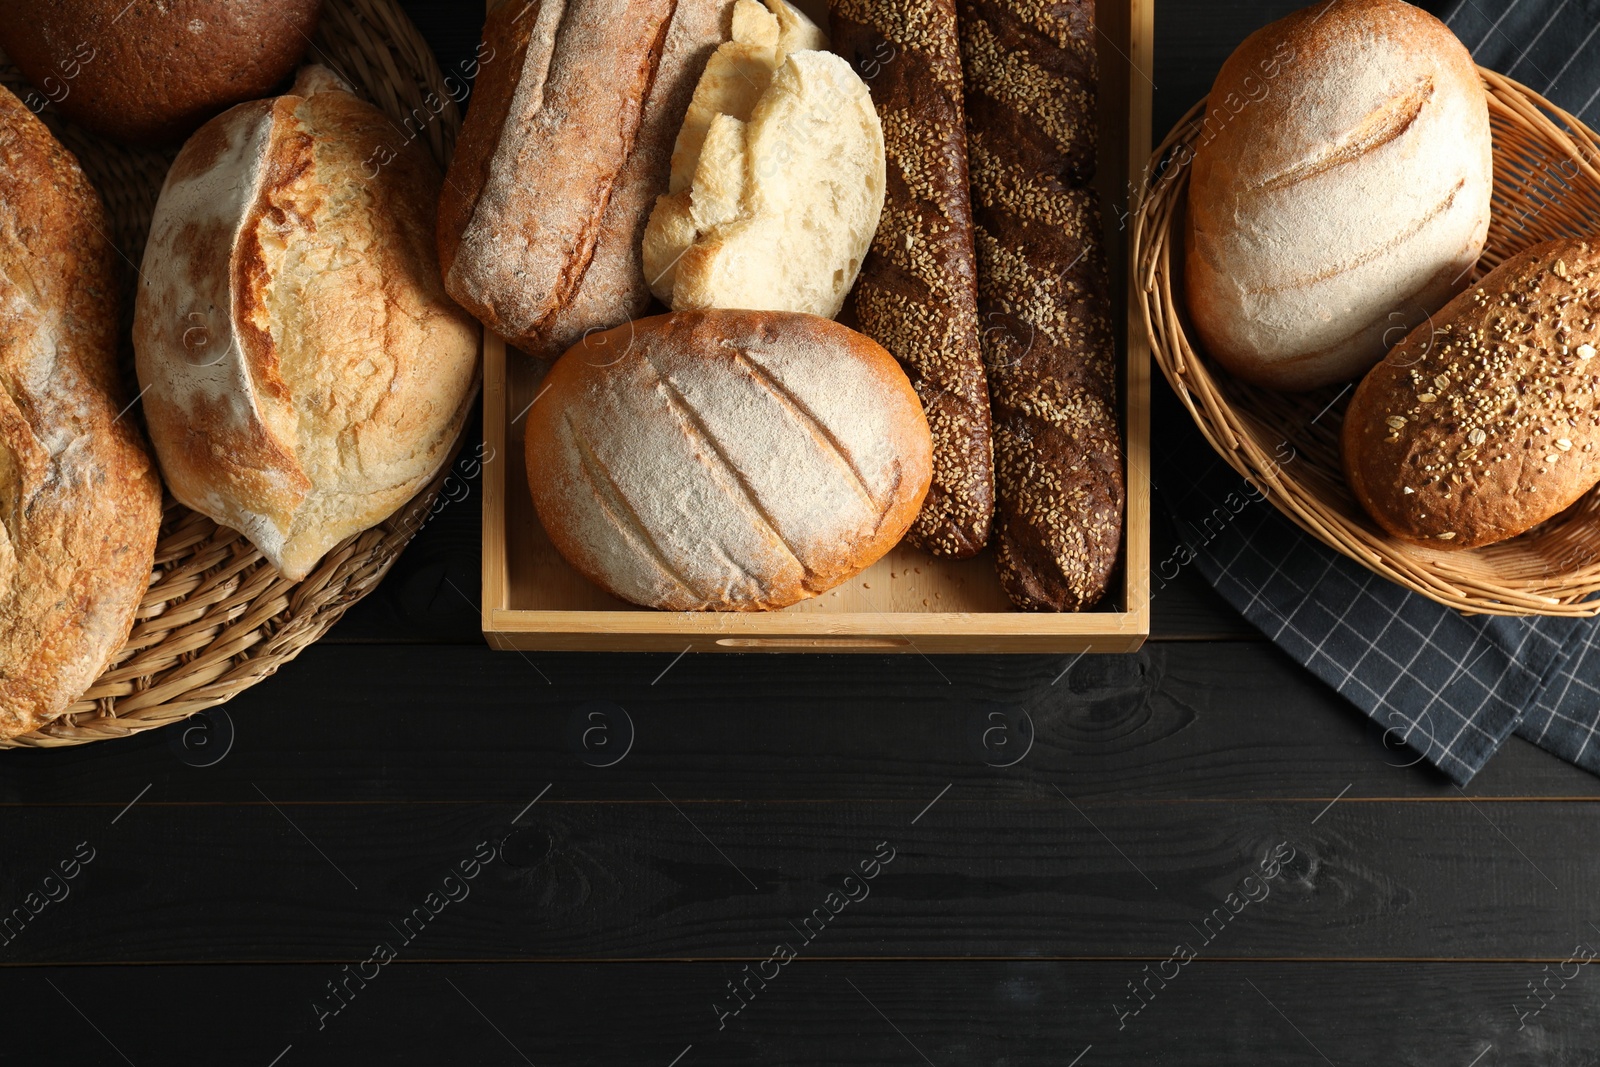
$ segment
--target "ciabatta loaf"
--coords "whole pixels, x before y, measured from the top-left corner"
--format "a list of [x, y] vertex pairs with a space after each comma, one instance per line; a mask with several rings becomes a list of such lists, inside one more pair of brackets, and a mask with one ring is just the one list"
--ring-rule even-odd
[[161, 488], [118, 380], [119, 286], [107, 219], [99, 198], [74, 159], [18, 99], [0, 87], [0, 738], [28, 733], [58, 717], [85, 692], [123, 646], [151, 575], [161, 512]]
[[1206, 351], [1240, 377], [1281, 389], [1306, 389], [1356, 377], [1464, 286], [1487, 238], [1493, 175], [1486, 92], [1469, 52], [1441, 21], [1402, 0], [1322, 1], [1255, 32], [1227, 61], [1216, 79], [1195, 150], [1189, 198], [1186, 286], [1188, 307]]
[[415, 141], [395, 153], [394, 125], [382, 112], [352, 95], [325, 69], [312, 67], [287, 96], [239, 105], [208, 123], [183, 147], [168, 175], [152, 220], [136, 308], [134, 339], [148, 425], [170, 490], [183, 504], [245, 534], [288, 578], [303, 578], [338, 541], [383, 521], [427, 484], [444, 463], [472, 404], [477, 378], [478, 329], [442, 290], [433, 237], [440, 172]]
[[645, 226], [656, 197], [667, 191], [670, 155], [701, 71], [730, 28], [733, 0], [506, 0], [490, 13], [484, 29], [485, 58], [442, 196], [437, 238], [448, 292], [484, 323], [522, 350], [553, 360], [586, 332], [627, 322], [644, 311], [651, 297], [640, 256]]
[[670, 610], [752, 610], [780, 608], [827, 591], [876, 561], [899, 541], [923, 502], [930, 478], [931, 438], [915, 393], [892, 357], [874, 342], [828, 319], [793, 313], [709, 311], [656, 316], [587, 338], [555, 363], [526, 419], [527, 474], [538, 515], [557, 550], [579, 571], [623, 600]]

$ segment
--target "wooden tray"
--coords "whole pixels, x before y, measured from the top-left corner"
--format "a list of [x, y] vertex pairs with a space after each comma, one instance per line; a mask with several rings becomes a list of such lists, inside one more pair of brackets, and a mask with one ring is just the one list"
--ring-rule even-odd
[[[538, 521], [526, 484], [521, 417], [536, 395], [542, 365], [486, 334], [484, 357], [483, 574], [482, 626], [489, 643], [498, 649], [617, 651], [788, 651], [957, 653], [1124, 652], [1139, 649], [1149, 632], [1149, 350], [1142, 324], [1131, 323], [1125, 286], [1114, 281], [1115, 311], [1124, 370], [1123, 389], [1127, 454], [1127, 509], [1123, 566], [1105, 610], [1072, 614], [1029, 613], [1014, 611], [995, 574], [991, 552], [957, 563], [937, 560], [904, 545], [853, 580], [816, 599], [772, 613], [668, 613], [643, 609], [613, 598], [574, 572], [555, 552]], [[1111, 277], [1126, 280], [1128, 204], [1150, 152], [1154, 0], [1103, 0], [1099, 5], [1100, 74], [1100, 153], [1097, 185], [1102, 193]]]

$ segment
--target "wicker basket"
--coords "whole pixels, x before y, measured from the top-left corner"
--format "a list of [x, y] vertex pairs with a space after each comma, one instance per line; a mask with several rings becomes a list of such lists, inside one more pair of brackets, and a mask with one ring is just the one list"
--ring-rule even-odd
[[[1449, 552], [1410, 545], [1387, 534], [1372, 521], [1344, 484], [1339, 453], [1340, 427], [1351, 384], [1302, 394], [1276, 393], [1233, 377], [1195, 347], [1182, 297], [1183, 227], [1190, 153], [1206, 114], [1203, 100], [1170, 133], [1153, 156], [1134, 225], [1132, 263], [1153, 353], [1171, 385], [1217, 452], [1301, 528], [1374, 572], [1445, 605], [1468, 613], [1586, 617], [1600, 614], [1600, 552], [1600, 490], [1592, 492], [1561, 515], [1514, 539], [1482, 548]], [[1476, 279], [1522, 249], [1551, 238], [1600, 234], [1600, 138], [1580, 121], [1513, 80], [1480, 68], [1488, 93], [1494, 148], [1493, 218]]]
[[[268, 676], [318, 638], [353, 604], [375, 587], [428, 516], [449, 470], [448, 463], [431, 485], [386, 522], [339, 545], [300, 583], [284, 579], [244, 537], [167, 499], [151, 585], [140, 606], [129, 641], [89, 691], [65, 715], [35, 733], [0, 742], [0, 747], [58, 747], [123, 736], [167, 725], [224, 702]], [[430, 50], [395, 0], [329, 0], [307, 58], [333, 68], [396, 121], [397, 139], [414, 135], [441, 165], [448, 163], [461, 115]], [[111, 143], [62, 121], [50, 106], [40, 115], [77, 157], [105, 200], [125, 270], [124, 341], [128, 345], [134, 279], [161, 184], [176, 151], [141, 151]], [[36, 109], [45, 101], [0, 54], [0, 80]], [[124, 365], [131, 371], [131, 348]]]

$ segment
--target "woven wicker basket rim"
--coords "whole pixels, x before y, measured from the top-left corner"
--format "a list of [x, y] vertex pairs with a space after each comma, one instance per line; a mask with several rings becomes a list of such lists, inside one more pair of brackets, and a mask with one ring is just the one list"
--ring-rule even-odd
[[[1172, 163], [1175, 152], [1190, 147], [1202, 129], [1209, 101], [1203, 99], [1181, 119], [1154, 152], [1138, 195], [1131, 260], [1136, 294], [1156, 363], [1217, 454], [1301, 529], [1380, 576], [1464, 613], [1590, 617], [1600, 610], [1600, 487], [1571, 509], [1533, 531], [1497, 545], [1453, 552], [1423, 548], [1400, 541], [1378, 528], [1347, 490], [1337, 463], [1338, 428], [1350, 386], [1304, 394], [1276, 394], [1235, 379], [1206, 356], [1191, 338], [1174, 270], [1183, 257], [1182, 221], [1189, 167]], [[1507, 76], [1479, 67], [1489, 99], [1495, 158], [1495, 191], [1489, 243], [1477, 269], [1480, 275], [1516, 251], [1552, 237], [1600, 232], [1600, 137], [1579, 119]], [[1306, 462], [1278, 463], [1280, 444], [1289, 442]], [[1515, 234], [1508, 221], [1520, 209]]]
[[[244, 537], [167, 499], [151, 585], [140, 606], [129, 641], [87, 693], [61, 717], [32, 734], [0, 741], [0, 748], [54, 748], [126, 736], [166, 726], [229, 700], [263, 680], [322, 636], [350, 607], [373, 590], [431, 514], [466, 434], [465, 428], [433, 481], [385, 522], [334, 547], [306, 579], [295, 583], [281, 576]], [[416, 140], [442, 166], [447, 165], [460, 124], [460, 112], [431, 50], [395, 0], [328, 0], [305, 60], [330, 66], [395, 122], [397, 140]], [[62, 120], [0, 52], [0, 79], [34, 107], [78, 158], [105, 200], [115, 242], [129, 268], [124, 306], [124, 348], [131, 316], [132, 265], [140, 261], [154, 201], [176, 150], [134, 150], [96, 137]]]

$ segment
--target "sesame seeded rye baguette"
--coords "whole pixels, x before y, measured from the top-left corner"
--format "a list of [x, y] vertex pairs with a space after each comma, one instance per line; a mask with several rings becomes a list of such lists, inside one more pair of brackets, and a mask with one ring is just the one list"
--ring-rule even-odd
[[867, 83], [884, 128], [887, 182], [883, 215], [850, 300], [861, 329], [899, 359], [922, 401], [934, 439], [933, 480], [925, 503], [907, 537], [910, 543], [937, 556], [960, 559], [974, 555], [988, 543], [994, 508], [994, 479], [989, 399], [978, 333], [976, 284], [955, 0], [831, 0], [830, 41]]
[[992, 407], [998, 497], [996, 543], [999, 577], [1013, 601], [1024, 609], [1079, 610], [1093, 606], [1104, 594], [1120, 552], [1125, 496], [1123, 448], [1116, 409], [1115, 356], [1097, 196], [1076, 184], [1092, 177], [1095, 140], [1095, 50], [1092, 0], [962, 0], [960, 14], [982, 335]]

